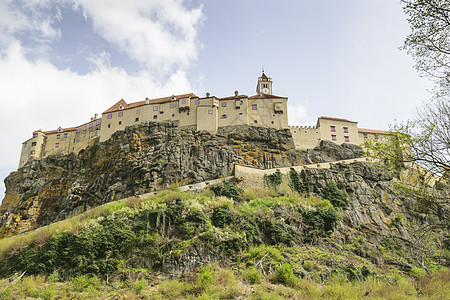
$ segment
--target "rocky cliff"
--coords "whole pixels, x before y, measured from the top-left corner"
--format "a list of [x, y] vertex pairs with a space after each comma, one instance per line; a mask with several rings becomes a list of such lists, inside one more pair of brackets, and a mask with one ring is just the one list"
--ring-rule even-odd
[[182, 185], [232, 175], [234, 162], [262, 168], [273, 168], [301, 164], [307, 155], [294, 151], [294, 144], [289, 130], [278, 130], [259, 127], [239, 126], [220, 129], [217, 135], [186, 129], [181, 129], [174, 124], [150, 122], [127, 128], [114, 134], [110, 140], [87, 149], [78, 155], [50, 156], [44, 159], [31, 161], [17, 171], [12, 173], [5, 179], [6, 195], [0, 207], [0, 238], [24, 232], [63, 219], [92, 207], [125, 197], [163, 189], [174, 183]]

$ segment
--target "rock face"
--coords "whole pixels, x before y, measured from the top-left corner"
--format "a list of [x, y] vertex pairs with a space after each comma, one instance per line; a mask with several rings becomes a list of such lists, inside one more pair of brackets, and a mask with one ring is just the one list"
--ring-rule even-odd
[[5, 179], [6, 195], [0, 207], [0, 238], [20, 233], [61, 220], [90, 208], [125, 197], [163, 189], [173, 183], [188, 184], [232, 175], [234, 162], [262, 168], [274, 168], [301, 164], [305, 156], [295, 150], [290, 130], [278, 130], [260, 127], [242, 126], [223, 128], [216, 135], [187, 129], [182, 130], [174, 124], [150, 122], [137, 125], [116, 133], [107, 141], [89, 148], [79, 155], [57, 156], [50, 156], [44, 159], [31, 161], [17, 171], [12, 173]]

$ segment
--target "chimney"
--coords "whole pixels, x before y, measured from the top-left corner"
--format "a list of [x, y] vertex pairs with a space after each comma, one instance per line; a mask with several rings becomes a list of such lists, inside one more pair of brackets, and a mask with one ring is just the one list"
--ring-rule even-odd
[[236, 97], [238, 96], [238, 92], [237, 89], [234, 93]]
[[210, 93], [208, 91], [206, 94], [206, 97], [210, 97]]

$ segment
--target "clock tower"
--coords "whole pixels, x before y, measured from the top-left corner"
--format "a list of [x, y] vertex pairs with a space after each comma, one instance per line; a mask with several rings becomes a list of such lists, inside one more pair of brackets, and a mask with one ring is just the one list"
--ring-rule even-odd
[[256, 89], [257, 94], [261, 95], [264, 94], [268, 95], [272, 95], [272, 82], [271, 78], [267, 77], [264, 72], [264, 70], [263, 70], [262, 74], [258, 79], [258, 81]]

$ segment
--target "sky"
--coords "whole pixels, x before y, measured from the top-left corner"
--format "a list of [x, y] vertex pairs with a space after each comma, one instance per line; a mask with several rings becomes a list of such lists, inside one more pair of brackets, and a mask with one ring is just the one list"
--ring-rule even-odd
[[[431, 81], [418, 76], [411, 57], [404, 51], [399, 50], [410, 30], [399, 0], [279, 0], [185, 0], [0, 0], [0, 92], [2, 140], [0, 150], [0, 180], [17, 169], [22, 142], [31, 137], [32, 131], [39, 129], [46, 130], [75, 126], [87, 121], [96, 113], [101, 113], [122, 98], [128, 102], [192, 92], [202, 97], [207, 92], [219, 97], [232, 96], [237, 89], [240, 94], [254, 95], [257, 81], [263, 68], [273, 82], [273, 94], [288, 97], [289, 125], [314, 125], [319, 116], [338, 117], [358, 121], [358, 127], [386, 130], [390, 124], [412, 118], [417, 107], [430, 98]], [[0, 183], [0, 199], [4, 197], [5, 186]]]

